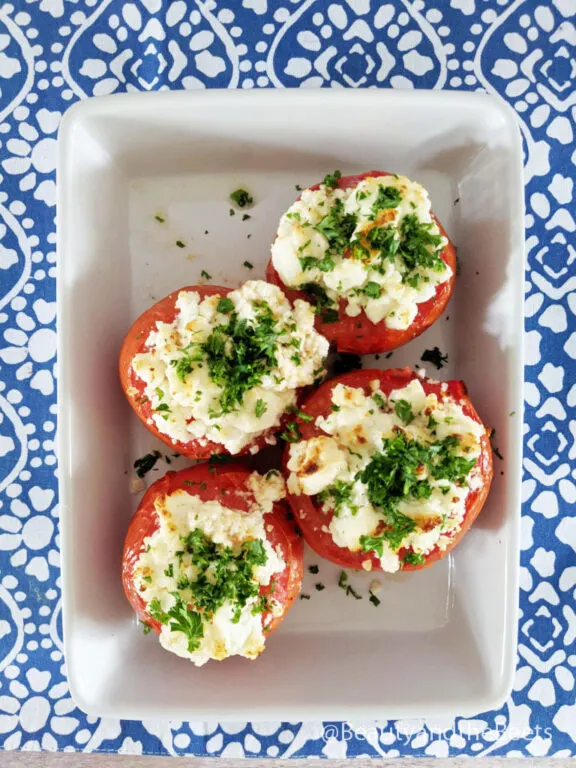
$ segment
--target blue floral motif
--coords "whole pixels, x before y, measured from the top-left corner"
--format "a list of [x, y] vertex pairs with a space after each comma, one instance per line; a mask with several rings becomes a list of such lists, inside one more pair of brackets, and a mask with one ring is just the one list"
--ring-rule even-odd
[[[574, 154], [576, 31], [571, 0], [518, 1], [449, 0], [433, 4], [418, 0], [241, 0], [9, 0], [0, 7], [0, 744], [4, 749], [103, 751], [137, 754], [288, 757], [503, 756], [568, 756], [576, 754], [576, 448], [576, 280]], [[55, 438], [56, 425], [55, 230], [55, 139], [61, 115], [76, 99], [109, 93], [176, 88], [349, 87], [440, 88], [489, 91], [507, 101], [518, 113], [524, 140], [527, 213], [525, 438], [518, 661], [513, 693], [501, 710], [472, 717], [387, 722], [315, 723], [122, 722], [88, 717], [76, 708], [68, 692], [62, 642]]]

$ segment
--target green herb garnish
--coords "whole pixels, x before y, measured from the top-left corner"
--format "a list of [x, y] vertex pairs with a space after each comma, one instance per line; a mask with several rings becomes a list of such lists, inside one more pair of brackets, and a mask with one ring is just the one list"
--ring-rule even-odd
[[437, 346], [432, 349], [425, 350], [421, 356], [421, 361], [425, 362], [429, 362], [433, 364], [437, 369], [441, 369], [444, 364], [448, 362], [448, 355], [442, 353], [440, 349]]
[[359, 511], [357, 506], [351, 503], [354, 487], [354, 483], [337, 480], [335, 484], [329, 487], [317, 495], [317, 499], [322, 503], [330, 500], [333, 506], [335, 515], [339, 516], [344, 505], [348, 507], [353, 516]]
[[394, 405], [396, 414], [401, 420], [404, 424], [408, 425], [413, 421], [415, 417], [413, 413], [412, 408], [409, 402], [403, 399], [401, 399], [396, 401]]
[[329, 189], [333, 189], [337, 187], [342, 176], [341, 172], [339, 170], [335, 170], [332, 174], [327, 174], [324, 179], [322, 183]]
[[380, 297], [382, 292], [382, 287], [377, 283], [373, 281], [369, 281], [362, 290], [363, 293], [370, 298], [376, 299]]
[[373, 605], [377, 607], [381, 604], [381, 600], [375, 595], [372, 593], [370, 593], [369, 600]]
[[234, 303], [230, 299], [226, 297], [221, 297], [217, 305], [217, 312], [228, 314], [234, 310]]
[[398, 508], [399, 502], [405, 499], [428, 499], [432, 493], [432, 487], [427, 480], [420, 480], [417, 471], [423, 466], [427, 467], [430, 476], [436, 480], [447, 480], [459, 485], [464, 484], [467, 476], [476, 463], [475, 459], [469, 460], [456, 455], [454, 451], [459, 446], [459, 439], [450, 436], [429, 446], [422, 445], [408, 438], [403, 433], [383, 441], [383, 451], [373, 456], [370, 462], [356, 477], [367, 485], [368, 498], [382, 513], [386, 528], [382, 533], [375, 536], [362, 536], [359, 541], [364, 551], [374, 550], [381, 557], [383, 553], [383, 542], [387, 542], [394, 551], [399, 549], [404, 538], [416, 528], [415, 520], [401, 513]]
[[289, 421], [286, 425], [286, 429], [279, 436], [287, 442], [292, 443], [298, 442], [302, 437], [298, 423], [294, 421]]
[[372, 398], [378, 407], [383, 409], [386, 408], [386, 402], [381, 394], [377, 392], [372, 393]]
[[373, 215], [375, 215], [379, 210], [392, 208], [396, 208], [402, 200], [402, 196], [397, 188], [391, 186], [385, 187], [381, 185], [378, 188], [376, 199], [372, 206]]
[[218, 309], [229, 314], [228, 324], [215, 327], [206, 341], [202, 343], [193, 343], [182, 352], [182, 356], [172, 362], [180, 379], [184, 381], [199, 363], [206, 364], [212, 381], [221, 387], [222, 391], [219, 401], [222, 415], [231, 412], [242, 403], [245, 392], [260, 384], [264, 376], [277, 365], [276, 354], [276, 343], [280, 333], [275, 327], [276, 322], [269, 305], [264, 302], [258, 302], [257, 313], [255, 320], [240, 319], [236, 312], [231, 311], [232, 300], [223, 297], [218, 304]]
[[258, 419], [259, 418], [264, 415], [267, 409], [267, 405], [265, 401], [263, 399], [259, 399], [256, 401], [255, 410], [255, 415]]
[[134, 468], [138, 477], [143, 478], [147, 473], [153, 469], [157, 462], [162, 456], [159, 450], [155, 450], [134, 461]]
[[410, 550], [404, 554], [402, 560], [404, 564], [416, 566], [421, 565], [425, 562], [425, 558], [420, 554]]
[[239, 188], [230, 194], [230, 198], [238, 207], [243, 208], [247, 206], [252, 205], [254, 202], [253, 198], [245, 189]]

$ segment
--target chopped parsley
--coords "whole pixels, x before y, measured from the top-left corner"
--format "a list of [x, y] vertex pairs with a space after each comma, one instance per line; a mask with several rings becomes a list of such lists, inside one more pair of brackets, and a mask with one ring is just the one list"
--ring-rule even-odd
[[314, 586], [317, 591], [322, 591], [325, 589], [325, 585], [322, 583], [316, 583]]
[[425, 557], [422, 555], [411, 550], [404, 554], [402, 560], [404, 564], [416, 566], [421, 565], [425, 562]]
[[277, 365], [276, 352], [276, 343], [280, 333], [276, 328], [276, 322], [272, 311], [266, 302], [259, 302], [255, 320], [240, 319], [236, 312], [230, 311], [231, 300], [223, 297], [218, 304], [219, 311], [229, 312], [228, 324], [214, 327], [207, 339], [201, 343], [192, 343], [182, 351], [182, 356], [172, 362], [181, 381], [185, 381], [188, 374], [194, 370], [197, 364], [206, 364], [212, 381], [223, 389], [219, 401], [222, 415], [234, 410], [242, 403], [245, 392], [260, 384], [264, 376]]
[[174, 606], [167, 612], [162, 612], [159, 599], [155, 598], [148, 604], [148, 612], [152, 618], [163, 624], [168, 624], [171, 631], [184, 633], [188, 639], [188, 650], [191, 654], [199, 647], [201, 638], [203, 637], [203, 624], [201, 615], [197, 612], [189, 609], [180, 597], [178, 597]]
[[[336, 199], [326, 215], [315, 225], [314, 229], [325, 237], [328, 243], [328, 253], [332, 253], [341, 254], [348, 246], [352, 235], [356, 227], [357, 222], [357, 218], [355, 214], [345, 212], [343, 203], [341, 199]], [[327, 269], [323, 271], [331, 271]]]
[[301, 593], [299, 597], [300, 597], [301, 600], [310, 600], [310, 596], [309, 594]]
[[154, 217], [157, 222], [161, 223], [165, 223], [166, 221], [166, 219], [162, 216], [160, 214], [156, 214]]
[[331, 272], [335, 267], [335, 263], [331, 256], [327, 254], [321, 259], [311, 256], [300, 256], [299, 259], [302, 271], [307, 271], [316, 268], [323, 272]]
[[348, 582], [348, 575], [345, 571], [341, 571], [339, 577], [338, 586], [345, 592], [346, 596], [351, 596], [358, 600], [362, 599], [362, 596], [358, 594], [352, 586]]
[[321, 319], [324, 324], [329, 324], [333, 323], [338, 322], [339, 317], [339, 313], [337, 309], [325, 309], [321, 314]]
[[[149, 614], [162, 624], [168, 624], [171, 630], [182, 632], [188, 637], [188, 649], [191, 653], [197, 648], [203, 635], [203, 619], [210, 619], [225, 602], [231, 602], [235, 610], [232, 621], [237, 624], [249, 599], [257, 598], [252, 608], [253, 615], [270, 609], [265, 595], [259, 595], [260, 586], [253, 575], [254, 567], [265, 565], [268, 560], [262, 540], [245, 541], [237, 552], [226, 546], [215, 543], [197, 528], [181, 538], [182, 549], [178, 554], [178, 573], [173, 572], [175, 563], [171, 563], [171, 572], [166, 574], [177, 579], [177, 591], [171, 593], [176, 601], [172, 609], [163, 613], [158, 599], [152, 600], [148, 606]], [[185, 574], [192, 564], [196, 575], [191, 579]]]
[[149, 635], [152, 630], [151, 626], [146, 623], [141, 621], [143, 635]]
[[230, 299], [226, 297], [221, 297], [217, 305], [217, 312], [228, 314], [234, 310], [234, 303]]
[[372, 206], [372, 212], [374, 216], [379, 211], [385, 209], [396, 208], [402, 200], [402, 196], [397, 188], [392, 186], [385, 187], [381, 185], [378, 188], [376, 199]]
[[306, 294], [310, 302], [315, 307], [315, 314], [321, 316], [323, 322], [328, 323], [338, 321], [338, 312], [333, 301], [328, 296], [325, 290], [320, 286], [313, 283], [306, 283], [300, 287]]
[[176, 244], [177, 247], [182, 249], [186, 247], [184, 242], [182, 240], [178, 240], [177, 239]]
[[243, 264], [244, 267], [250, 270], [254, 269], [253, 268], [253, 264], [252, 263], [248, 261], [244, 261]]
[[341, 179], [342, 175], [339, 170], [335, 170], [332, 174], [327, 174], [322, 182], [327, 188], [332, 189], [336, 188], [339, 184], [339, 180]]
[[308, 567], [308, 571], [312, 574], [318, 574], [319, 570], [319, 566], [317, 565], [311, 565]]
[[201, 277], [207, 280], [211, 280], [212, 278], [212, 277], [207, 271], [203, 270], [201, 272]]
[[351, 503], [354, 487], [354, 483], [337, 480], [335, 484], [327, 488], [317, 495], [317, 499], [322, 503], [327, 501], [331, 501], [336, 517], [340, 514], [344, 505], [348, 507], [353, 516], [359, 511], [357, 506]]
[[432, 493], [432, 487], [428, 481], [419, 479], [417, 472], [423, 466], [427, 468], [430, 477], [436, 480], [447, 480], [458, 485], [465, 484], [467, 476], [476, 463], [475, 459], [468, 460], [455, 454], [454, 450], [460, 445], [458, 438], [451, 436], [427, 446], [411, 440], [402, 433], [392, 438], [383, 440], [383, 451], [373, 456], [370, 462], [357, 476], [367, 487], [367, 494], [370, 502], [381, 510], [386, 528], [376, 536], [362, 536], [359, 541], [364, 552], [374, 550], [381, 558], [385, 540], [394, 551], [399, 549], [404, 538], [416, 528], [415, 520], [399, 512], [398, 503], [405, 499], [428, 499]]
[[229, 215], [230, 217], [235, 216], [235, 212], [234, 209], [230, 208], [229, 211]]
[[238, 207], [243, 208], [252, 205], [254, 201], [253, 197], [245, 190], [240, 187], [230, 194], [230, 198]]
[[246, 221], [251, 219], [251, 217], [250, 215], [245, 213], [242, 217], [242, 221]]
[[267, 406], [266, 402], [262, 399], [257, 399], [255, 407], [255, 415], [257, 418], [261, 418], [267, 410]]
[[225, 465], [233, 461], [234, 461], [234, 457], [230, 455], [226, 454], [212, 454], [209, 459], [209, 465]]
[[402, 220], [400, 226], [401, 239], [398, 249], [398, 255], [402, 258], [409, 273], [420, 268], [429, 269], [439, 272], [446, 270], [446, 265], [439, 255], [442, 249], [442, 235], [434, 234], [430, 231], [435, 225], [431, 222], [421, 222], [415, 214], [408, 214]]
[[296, 406], [291, 406], [293, 407], [288, 408], [288, 412], [292, 413], [302, 420], [303, 422], [307, 423], [311, 423], [314, 419], [314, 417], [297, 408]]
[[370, 298], [376, 299], [380, 297], [382, 292], [382, 286], [377, 283], [373, 281], [369, 281], [362, 290], [363, 293]]
[[138, 477], [143, 478], [147, 473], [153, 469], [157, 462], [162, 456], [161, 451], [155, 450], [134, 461], [133, 466]]
[[375, 403], [378, 407], [383, 409], [386, 408], [386, 402], [384, 398], [380, 393], [376, 392], [372, 393], [372, 398]]
[[403, 399], [401, 399], [396, 401], [394, 405], [396, 414], [401, 420], [404, 424], [408, 425], [413, 421], [415, 417], [413, 413], [412, 408], [409, 402]]
[[294, 421], [290, 421], [286, 423], [286, 428], [280, 435], [281, 438], [290, 443], [294, 443], [299, 441], [302, 437], [298, 423]]
[[380, 605], [381, 604], [381, 600], [375, 595], [371, 592], [369, 598], [370, 603], [372, 604], [376, 607]]
[[448, 361], [448, 355], [442, 353], [438, 346], [436, 346], [432, 349], [426, 349], [421, 356], [421, 361], [425, 362], [429, 362], [433, 364], [438, 370], [442, 368]]
[[157, 406], [154, 410], [155, 412], [159, 412], [162, 417], [164, 420], [168, 420], [171, 410], [167, 403], [161, 403], [161, 404]]

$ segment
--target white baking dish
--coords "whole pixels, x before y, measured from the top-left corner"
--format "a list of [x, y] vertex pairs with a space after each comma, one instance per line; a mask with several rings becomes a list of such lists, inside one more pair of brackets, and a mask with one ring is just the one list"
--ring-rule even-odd
[[[59, 445], [66, 661], [72, 695], [80, 707], [91, 714], [121, 718], [325, 719], [406, 717], [447, 713], [468, 715], [500, 705], [511, 689], [516, 646], [522, 425], [523, 188], [520, 137], [513, 114], [505, 105], [485, 95], [437, 92], [264, 90], [255, 92], [178, 92], [96, 98], [74, 105], [64, 119], [59, 138]], [[366, 360], [365, 367], [419, 363], [422, 351], [438, 344], [450, 362], [437, 376], [463, 378], [483, 419], [497, 429], [496, 441], [505, 459], [497, 462], [494, 485], [483, 513], [454, 555], [422, 572], [383, 578], [380, 607], [346, 597], [337, 585], [338, 569], [311, 556], [308, 561], [320, 564], [319, 576], [308, 575], [305, 589], [312, 599], [298, 602], [260, 660], [233, 659], [199, 669], [163, 651], [153, 636], [143, 637], [120, 586], [120, 562], [123, 536], [137, 501], [128, 488], [133, 460], [156, 445], [125, 403], [117, 378], [116, 361], [123, 335], [140, 312], [170, 291], [195, 282], [203, 269], [213, 275], [213, 283], [234, 286], [247, 277], [262, 277], [279, 216], [296, 196], [295, 184], [309, 185], [338, 167], [344, 174], [376, 169], [405, 173], [429, 188], [435, 211], [456, 244], [462, 269], [449, 310], [431, 330], [386, 360]], [[229, 216], [228, 194], [238, 186], [247, 187], [257, 199], [249, 221]], [[359, 574], [350, 580], [365, 597], [372, 575]], [[160, 226], [154, 215], [167, 214], [168, 223]], [[321, 593], [313, 588], [318, 580], [327, 586]]]

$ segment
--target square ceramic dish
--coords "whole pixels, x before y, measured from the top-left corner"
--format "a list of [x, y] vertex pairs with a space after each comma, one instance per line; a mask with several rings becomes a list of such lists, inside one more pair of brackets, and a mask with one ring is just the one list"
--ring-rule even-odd
[[[511, 689], [516, 647], [522, 423], [523, 190], [520, 135], [511, 110], [485, 95], [433, 92], [264, 90], [253, 92], [186, 92], [117, 96], [87, 100], [72, 107], [64, 119], [59, 138], [59, 441], [65, 644], [70, 687], [76, 703], [89, 714], [122, 718], [316, 719], [381, 718], [474, 713], [500, 705]], [[237, 658], [198, 669], [163, 650], [153, 637], [144, 637], [123, 594], [119, 575], [123, 536], [138, 499], [129, 492], [133, 460], [157, 445], [133, 415], [120, 390], [115, 362], [124, 334], [138, 314], [170, 291], [195, 282], [205, 268], [215, 283], [234, 287], [247, 278], [263, 277], [279, 215], [296, 198], [295, 184], [310, 185], [338, 167], [345, 174], [378, 168], [415, 177], [429, 189], [435, 211], [457, 246], [462, 269], [449, 310], [428, 332], [394, 354], [391, 365], [417, 364], [424, 349], [438, 345], [450, 358], [438, 377], [464, 379], [481, 417], [495, 428], [503, 462], [496, 460], [495, 483], [480, 519], [453, 554], [426, 571], [383, 578], [382, 603], [377, 609], [366, 598], [372, 575], [361, 573], [350, 578], [365, 600], [350, 600], [337, 585], [339, 569], [308, 554], [308, 563], [319, 563], [319, 576], [308, 575], [304, 589], [313, 599], [298, 602], [256, 663]], [[257, 200], [249, 221], [229, 216], [228, 194], [238, 186], [247, 187]], [[363, 367], [386, 367], [387, 360], [367, 358]], [[154, 217], [161, 211], [168, 221], [161, 226]], [[321, 593], [313, 588], [318, 580], [327, 586]]]

